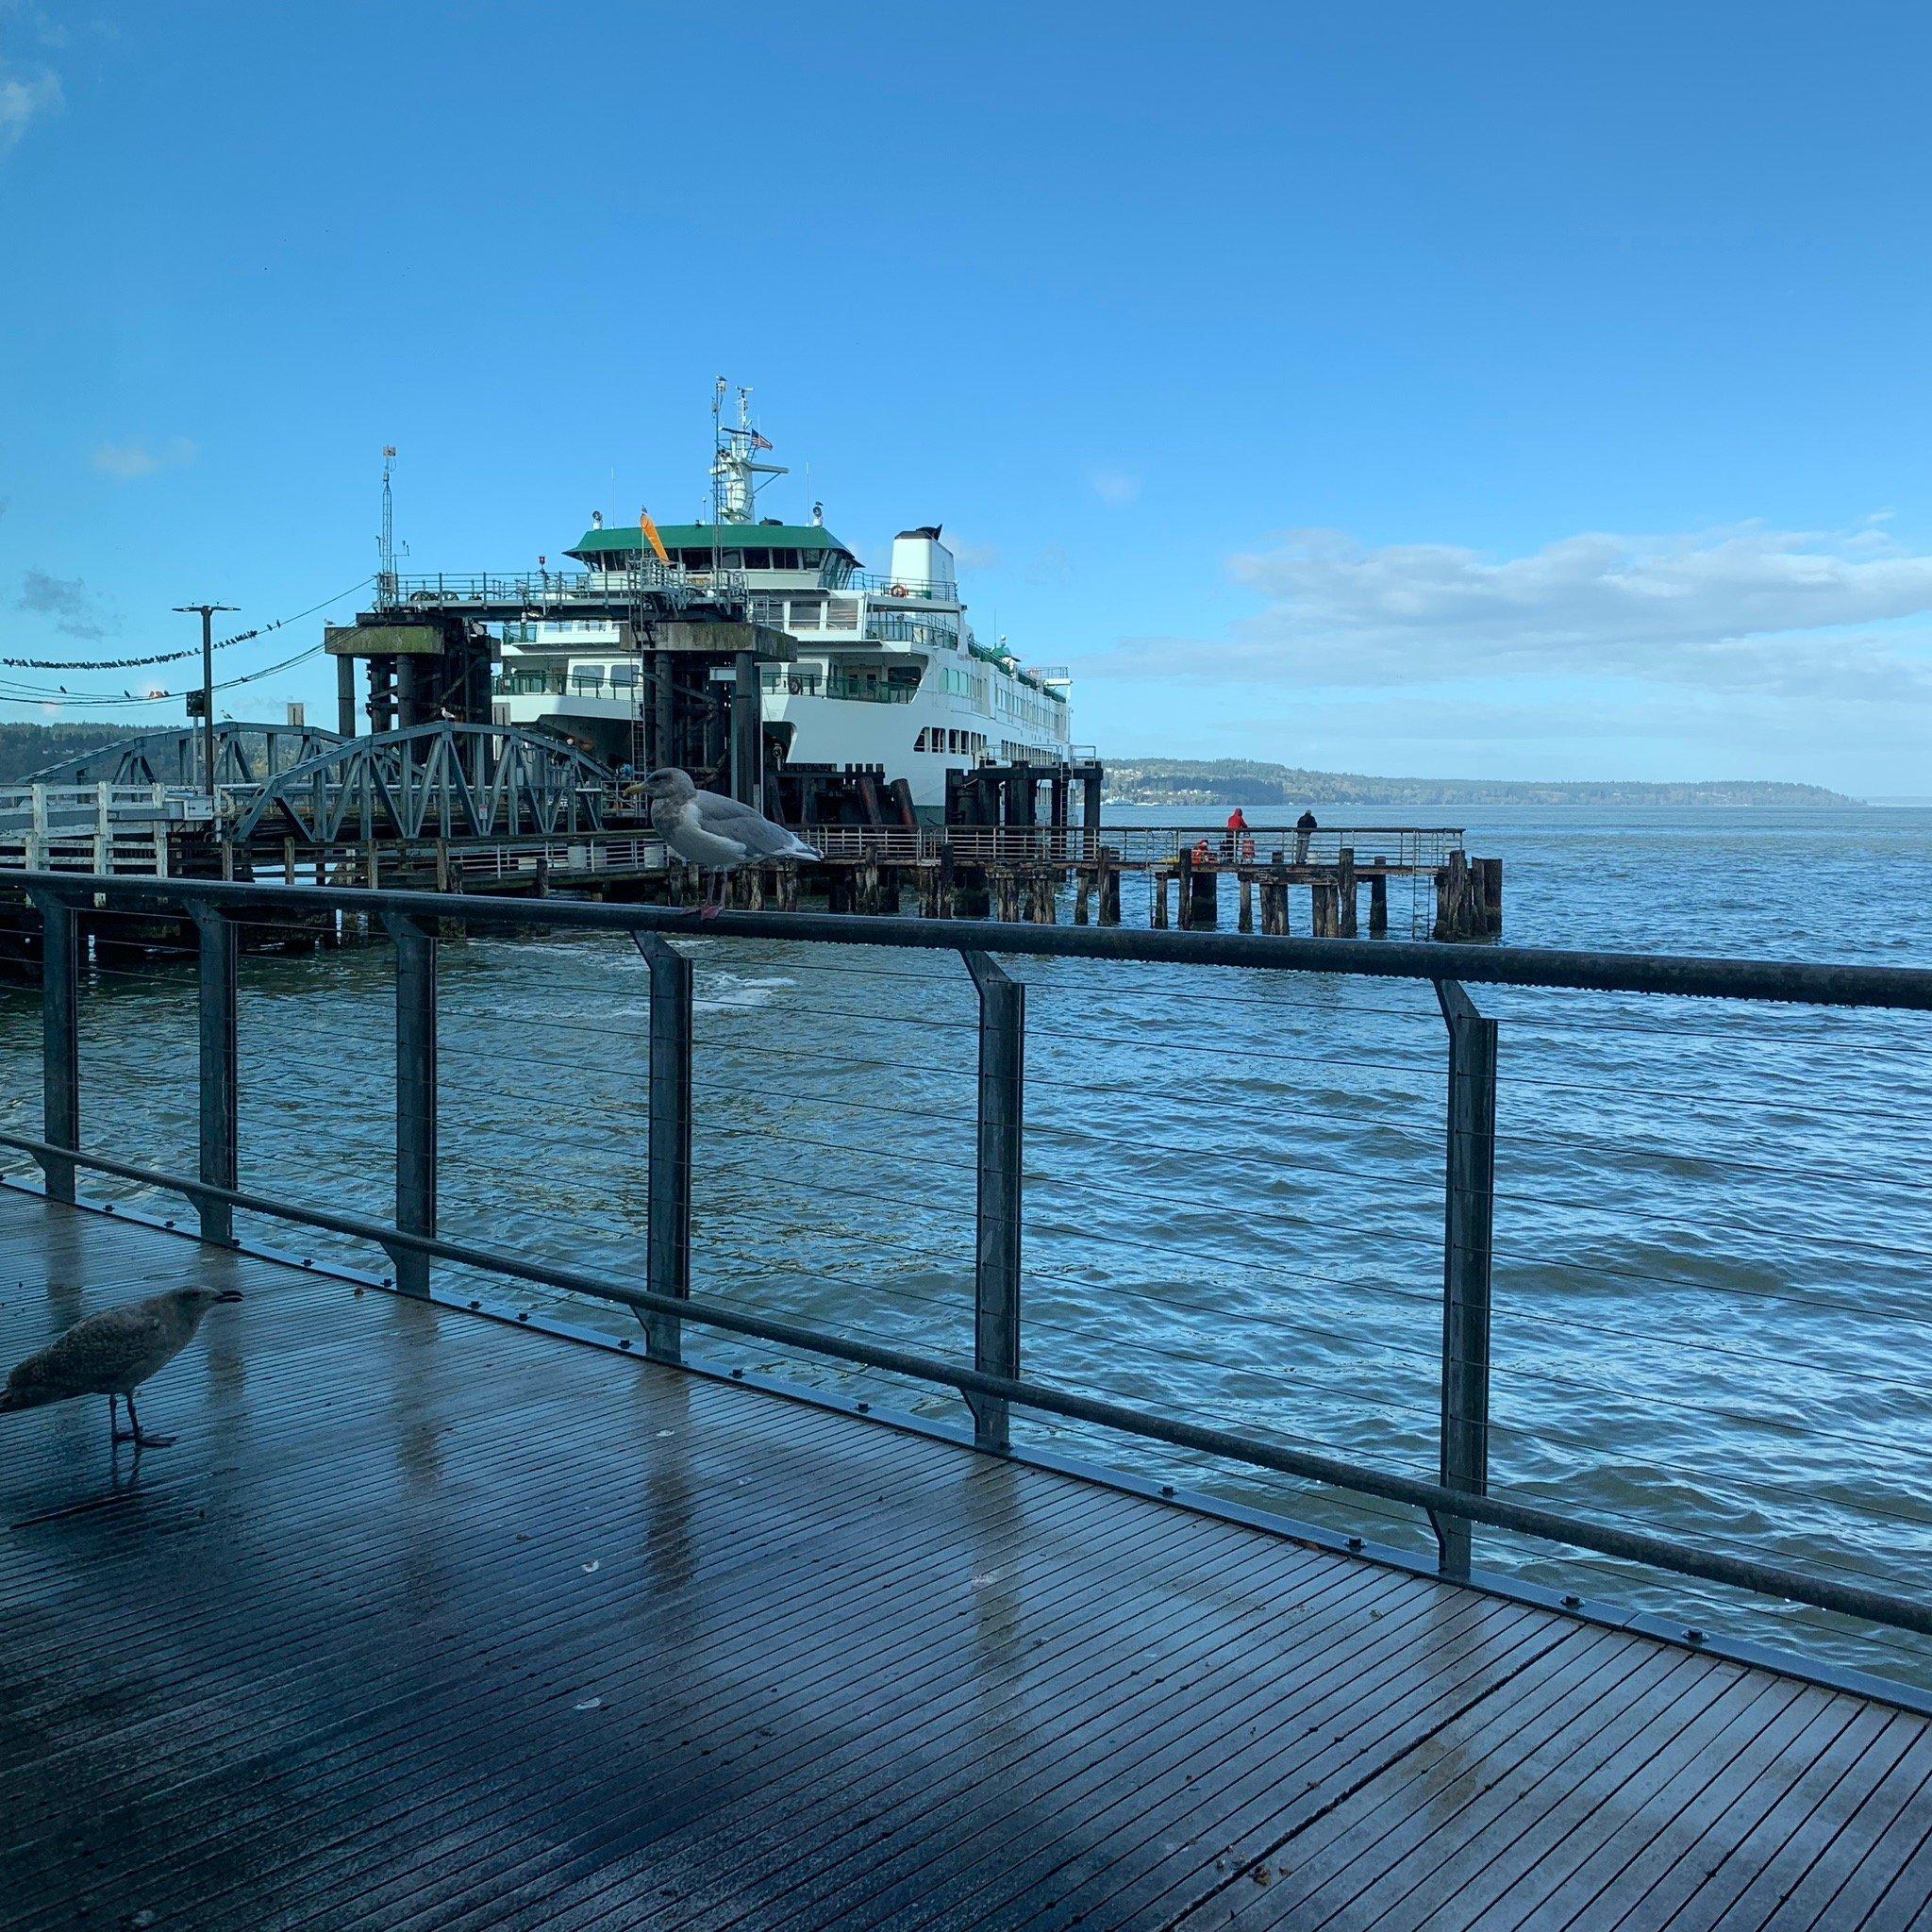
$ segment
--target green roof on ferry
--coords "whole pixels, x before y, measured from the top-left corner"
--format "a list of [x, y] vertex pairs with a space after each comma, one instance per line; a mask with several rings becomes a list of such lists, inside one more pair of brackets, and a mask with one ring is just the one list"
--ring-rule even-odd
[[[770, 524], [685, 525], [659, 525], [659, 535], [667, 552], [691, 548], [705, 549], [786, 548], [811, 553], [815, 558], [828, 552], [855, 556], [823, 525]], [[644, 550], [648, 547], [638, 525], [590, 528], [567, 554], [587, 563], [596, 557]]]

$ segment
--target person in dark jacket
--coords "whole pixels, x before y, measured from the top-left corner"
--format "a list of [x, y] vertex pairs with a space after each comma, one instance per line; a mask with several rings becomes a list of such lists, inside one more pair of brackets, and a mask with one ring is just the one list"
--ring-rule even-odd
[[1310, 834], [1318, 828], [1317, 821], [1311, 809], [1305, 809], [1296, 823], [1295, 864], [1307, 864], [1309, 849]]

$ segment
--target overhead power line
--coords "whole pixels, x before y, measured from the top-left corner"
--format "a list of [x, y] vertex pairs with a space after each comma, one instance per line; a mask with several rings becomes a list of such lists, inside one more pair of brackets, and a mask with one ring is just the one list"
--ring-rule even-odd
[[[103, 671], [147, 667], [190, 659], [199, 655], [199, 646], [118, 658], [66, 659], [0, 657], [0, 665], [8, 668], [62, 671]], [[346, 589], [290, 616], [213, 641], [212, 648], [217, 650], [266, 636], [343, 600], [368, 585], [371, 579], [366, 576]]]

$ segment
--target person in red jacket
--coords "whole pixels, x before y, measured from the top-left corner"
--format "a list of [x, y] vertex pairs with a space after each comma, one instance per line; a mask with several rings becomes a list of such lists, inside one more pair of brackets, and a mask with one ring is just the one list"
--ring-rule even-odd
[[1223, 841], [1222, 847], [1224, 856], [1231, 859], [1241, 850], [1241, 836], [1250, 829], [1241, 808], [1238, 806], [1226, 820], [1226, 835]]

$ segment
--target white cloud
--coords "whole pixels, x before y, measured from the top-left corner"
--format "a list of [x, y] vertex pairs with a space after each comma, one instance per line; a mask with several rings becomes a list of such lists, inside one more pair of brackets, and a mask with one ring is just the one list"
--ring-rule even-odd
[[1304, 530], [1230, 560], [1234, 576], [1266, 599], [1265, 608], [1214, 641], [1133, 641], [1122, 653], [1140, 672], [1362, 689], [1426, 685], [1493, 676], [1594, 677], [1793, 695], [1932, 700], [1932, 662], [1924, 638], [1869, 628], [1932, 614], [1932, 556], [1906, 549], [1874, 525], [1840, 534], [1777, 531], [1752, 525], [1672, 536], [1580, 533], [1522, 557], [1499, 558], [1440, 543], [1366, 547], [1338, 531]]
[[175, 437], [158, 445], [139, 437], [123, 443], [104, 443], [93, 453], [93, 467], [123, 481], [137, 479], [166, 469], [191, 464], [198, 452], [196, 443], [184, 437]]
[[1140, 478], [1120, 470], [1104, 470], [1093, 474], [1090, 480], [1094, 491], [1104, 503], [1116, 508], [1132, 503], [1139, 497], [1141, 486]]
[[0, 158], [11, 152], [36, 123], [59, 110], [65, 98], [58, 76], [48, 69], [24, 71], [0, 62]]

